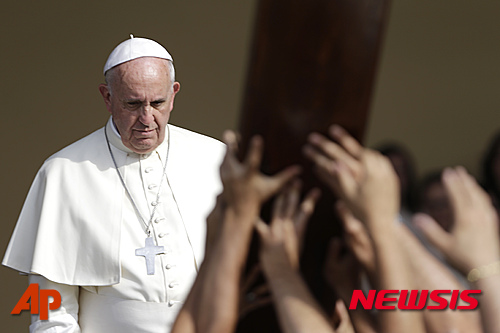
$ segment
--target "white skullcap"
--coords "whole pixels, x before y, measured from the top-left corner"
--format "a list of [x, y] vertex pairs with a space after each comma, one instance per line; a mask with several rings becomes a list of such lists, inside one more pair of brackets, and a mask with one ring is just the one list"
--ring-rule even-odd
[[172, 57], [164, 47], [155, 41], [144, 38], [135, 38], [132, 34], [130, 39], [126, 40], [117, 46], [111, 53], [108, 58], [104, 67], [103, 73], [112, 68], [122, 63], [142, 57], [155, 57], [173, 61]]

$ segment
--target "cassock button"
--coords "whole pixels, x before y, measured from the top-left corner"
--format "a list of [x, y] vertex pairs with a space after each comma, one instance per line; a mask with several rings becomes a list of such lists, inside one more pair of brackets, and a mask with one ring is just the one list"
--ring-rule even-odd
[[145, 169], [145, 173], [149, 173], [149, 172], [153, 171], [153, 168], [149, 167]]
[[167, 235], [165, 233], [161, 233], [160, 232], [159, 237], [162, 238]]
[[149, 190], [151, 190], [157, 187], [158, 186], [154, 184], [150, 184], [148, 187]]
[[174, 300], [170, 300], [168, 303], [169, 306], [173, 306], [176, 302]]
[[176, 284], [174, 283], [170, 283], [169, 286], [169, 288], [174, 288]]
[[159, 223], [163, 220], [165, 219], [163, 218], [159, 217], [154, 220], [155, 223]]
[[172, 268], [172, 265], [170, 264], [168, 264], [164, 267], [168, 270]]
[[150, 203], [152, 204], [150, 205], [154, 206], [158, 205], [158, 202], [154, 201]]

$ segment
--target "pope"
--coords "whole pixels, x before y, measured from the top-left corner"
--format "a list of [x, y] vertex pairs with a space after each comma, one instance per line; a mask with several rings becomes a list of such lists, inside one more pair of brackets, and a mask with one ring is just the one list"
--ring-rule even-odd
[[29, 283], [39, 283], [41, 289], [56, 289], [62, 296], [62, 306], [56, 311], [50, 311], [48, 321], [33, 315], [29, 332], [168, 332], [190, 289], [203, 258], [206, 227], [205, 220], [220, 190], [219, 166], [225, 152], [225, 146], [219, 141], [167, 123], [181, 85], [175, 81], [174, 61], [165, 48], [153, 40], [131, 36], [112, 51], [104, 67], [105, 83], [98, 86], [105, 105], [111, 116], [105, 126], [49, 157], [38, 172], [28, 194], [2, 263], [29, 276]]

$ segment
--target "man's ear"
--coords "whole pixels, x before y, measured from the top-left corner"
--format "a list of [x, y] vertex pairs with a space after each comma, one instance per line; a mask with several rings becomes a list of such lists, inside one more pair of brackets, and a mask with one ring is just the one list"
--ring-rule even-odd
[[179, 91], [180, 89], [180, 83], [178, 82], [174, 82], [173, 87], [173, 92], [170, 103], [170, 111], [174, 110], [173, 109], [174, 102], [175, 96]]
[[180, 88], [180, 83], [178, 82], [174, 82], [173, 87], [174, 96], [177, 92], [179, 92]]
[[106, 106], [107, 110], [111, 113], [111, 94], [107, 85], [105, 84], [100, 84], [98, 88], [102, 96]]

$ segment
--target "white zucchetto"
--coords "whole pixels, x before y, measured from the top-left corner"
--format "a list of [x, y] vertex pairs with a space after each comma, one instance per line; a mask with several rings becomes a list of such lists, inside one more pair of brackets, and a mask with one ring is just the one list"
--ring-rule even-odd
[[142, 57], [155, 57], [173, 61], [173, 59], [166, 49], [161, 45], [155, 41], [144, 38], [137, 38], [130, 34], [131, 38], [119, 44], [111, 53], [108, 58], [104, 67], [103, 73], [105, 74], [107, 70], [125, 62], [130, 61]]

